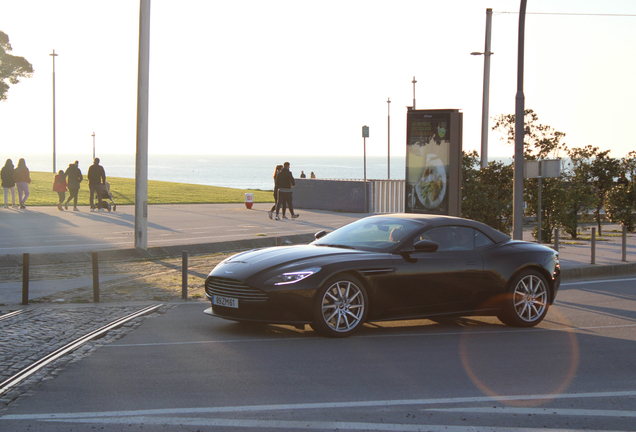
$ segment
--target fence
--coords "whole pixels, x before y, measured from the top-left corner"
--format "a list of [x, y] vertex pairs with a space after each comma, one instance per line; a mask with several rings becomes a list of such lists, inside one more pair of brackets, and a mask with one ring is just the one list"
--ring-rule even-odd
[[370, 202], [370, 212], [377, 214], [380, 213], [402, 213], [405, 209], [405, 180], [372, 180], [371, 182], [370, 195], [371, 193]]

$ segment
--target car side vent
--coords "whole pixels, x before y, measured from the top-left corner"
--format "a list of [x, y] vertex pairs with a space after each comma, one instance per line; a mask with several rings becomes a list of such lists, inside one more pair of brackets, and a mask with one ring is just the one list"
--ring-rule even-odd
[[251, 287], [241, 281], [228, 278], [214, 277], [210, 277], [206, 280], [205, 287], [205, 291], [208, 296], [215, 295], [236, 298], [244, 302], [263, 302], [268, 300], [267, 294], [261, 290]]
[[360, 274], [366, 277], [380, 276], [394, 273], [395, 269], [391, 268], [380, 268], [378, 269], [373, 269], [359, 270]]

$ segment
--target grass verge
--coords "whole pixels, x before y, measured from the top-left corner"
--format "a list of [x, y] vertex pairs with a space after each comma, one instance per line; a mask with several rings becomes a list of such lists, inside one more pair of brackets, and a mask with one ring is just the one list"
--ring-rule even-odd
[[[209, 203], [241, 203], [245, 201], [245, 193], [253, 193], [254, 202], [273, 202], [272, 191], [252, 190], [246, 190], [212, 186], [148, 180], [148, 204], [186, 204]], [[56, 205], [58, 201], [58, 194], [52, 190], [54, 177], [53, 173], [37, 172], [31, 172], [30, 195], [26, 203], [27, 206], [49, 206]], [[112, 177], [107, 177], [114, 202], [118, 205], [134, 205], [135, 193], [135, 179]], [[86, 178], [81, 184], [78, 196], [78, 205], [89, 205], [89, 193], [88, 182]], [[65, 196], [68, 198], [68, 191]]]

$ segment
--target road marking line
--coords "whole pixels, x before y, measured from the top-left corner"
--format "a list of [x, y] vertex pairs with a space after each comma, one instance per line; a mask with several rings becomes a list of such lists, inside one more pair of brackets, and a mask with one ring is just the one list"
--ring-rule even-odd
[[[504, 432], [508, 431], [523, 432], [537, 431], [537, 428], [517, 427], [465, 426], [418, 424], [369, 423], [355, 422], [325, 421], [256, 420], [234, 419], [220, 419], [147, 417], [132, 418], [126, 417], [121, 418], [90, 419], [72, 420], [78, 423], [161, 425], [180, 425], [194, 427], [269, 428], [278, 429], [307, 430], [311, 429], [324, 430], [352, 430], [375, 431], [395, 431], [414, 432], [419, 431], [442, 432]], [[563, 429], [540, 428], [544, 432], [563, 432]], [[569, 432], [587, 432], [587, 429], [568, 429]], [[66, 422], [66, 420], [55, 420], [47, 420], [53, 422]], [[618, 432], [616, 431], [604, 431], [608, 432]]]
[[194, 414], [239, 413], [267, 412], [291, 410], [333, 409], [395, 406], [418, 405], [454, 404], [463, 403], [504, 402], [530, 400], [561, 399], [604, 398], [615, 397], [636, 397], [636, 391], [620, 391], [618, 392], [602, 392], [540, 395], [519, 395], [503, 396], [495, 398], [487, 396], [428, 399], [390, 400], [314, 403], [242, 406], [162, 409], [115, 411], [41, 414], [18, 414], [1, 416], [0, 420], [42, 420], [95, 418], [120, 417], [157, 416]]
[[439, 409], [433, 408], [420, 410], [424, 411], [455, 412], [472, 413], [484, 413], [531, 415], [550, 415], [573, 416], [579, 416], [592, 417], [596, 416], [609, 417], [636, 417], [636, 411], [606, 410], [572, 409], [531, 408], [497, 407], [485, 407], [481, 408], [455, 408]]

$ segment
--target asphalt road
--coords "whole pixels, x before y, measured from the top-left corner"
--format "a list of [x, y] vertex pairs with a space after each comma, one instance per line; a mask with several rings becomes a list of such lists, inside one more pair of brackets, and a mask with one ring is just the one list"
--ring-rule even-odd
[[[298, 209], [299, 218], [279, 221], [270, 220], [267, 213], [272, 204], [256, 203], [249, 211], [243, 204], [157, 205], [148, 206], [148, 247], [159, 246], [172, 246], [246, 239], [262, 236], [283, 236], [297, 234], [314, 233], [324, 229], [330, 231], [367, 215], [358, 213], [343, 213]], [[134, 206], [118, 206], [115, 212], [90, 212], [88, 207], [80, 207], [81, 211], [60, 211], [55, 207], [30, 207], [25, 210], [3, 209], [0, 215], [0, 255], [29, 253], [33, 254], [75, 252], [96, 252], [109, 249], [134, 248], [135, 212]]]
[[453, 432], [531, 430], [636, 430], [636, 312], [635, 277], [564, 282], [555, 305], [541, 325], [530, 330], [505, 327], [492, 317], [438, 323], [425, 320], [368, 325], [352, 338], [339, 340], [317, 337], [312, 331], [283, 326], [248, 326], [204, 316], [205, 302], [180, 304], [162, 315], [145, 320], [137, 330], [70, 365], [55, 378], [44, 382], [0, 413], [0, 429], [9, 431], [132, 430], [172, 431], [361, 430], [441, 430]]

